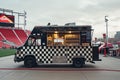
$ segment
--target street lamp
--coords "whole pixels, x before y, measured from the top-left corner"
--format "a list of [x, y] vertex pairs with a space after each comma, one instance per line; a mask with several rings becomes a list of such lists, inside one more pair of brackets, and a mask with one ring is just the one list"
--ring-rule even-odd
[[108, 16], [105, 16], [105, 20], [106, 26], [106, 43], [108, 43]]
[[108, 16], [105, 16], [106, 29], [106, 52], [108, 52], [108, 44], [107, 46], [108, 42]]

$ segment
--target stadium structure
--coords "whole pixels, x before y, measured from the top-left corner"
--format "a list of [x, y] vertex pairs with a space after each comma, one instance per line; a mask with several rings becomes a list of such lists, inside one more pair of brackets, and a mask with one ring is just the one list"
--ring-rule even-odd
[[[26, 24], [26, 14], [25, 10], [24, 13], [14, 12], [13, 10], [5, 9], [0, 8], [0, 48], [13, 48], [17, 47], [22, 46], [28, 37], [31, 31], [30, 30], [26, 30], [25, 28]], [[21, 19], [20, 21], [21, 17], [20, 19], [21, 16], [23, 20], [24, 19], [22, 23], [20, 23]], [[21, 28], [23, 25], [24, 29]]]

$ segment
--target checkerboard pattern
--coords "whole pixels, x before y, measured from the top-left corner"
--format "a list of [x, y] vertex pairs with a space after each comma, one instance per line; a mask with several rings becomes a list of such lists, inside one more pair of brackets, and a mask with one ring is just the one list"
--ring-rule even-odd
[[68, 63], [72, 63], [72, 58], [78, 56], [82, 56], [86, 58], [86, 62], [88, 62], [92, 61], [92, 55], [93, 57], [92, 51], [92, 47], [90, 46], [82, 47], [84, 46], [23, 46], [20, 50], [19, 54], [17, 54], [17, 57], [22, 58], [24, 58], [24, 56], [29, 55], [34, 55], [36, 59], [38, 62], [47, 63], [53, 63], [53, 57], [58, 56], [60, 57], [61, 56], [66, 58], [67, 62]]

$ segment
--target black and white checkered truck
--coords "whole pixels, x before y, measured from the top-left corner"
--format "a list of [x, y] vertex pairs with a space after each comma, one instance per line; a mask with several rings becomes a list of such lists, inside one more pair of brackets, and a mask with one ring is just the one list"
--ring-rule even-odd
[[15, 62], [19, 62], [24, 61], [25, 68], [26, 67], [34, 67], [37, 65], [42, 64], [71, 64], [76, 67], [82, 67], [85, 63], [86, 62], [90, 62], [94, 63], [94, 61], [99, 61], [100, 59], [99, 60], [98, 48], [91, 45], [92, 33], [92, 27], [88, 25], [74, 26], [67, 25], [63, 26], [54, 26], [50, 25], [52, 26], [35, 26], [33, 30], [23, 46], [19, 47], [16, 52], [15, 55], [14, 60]]

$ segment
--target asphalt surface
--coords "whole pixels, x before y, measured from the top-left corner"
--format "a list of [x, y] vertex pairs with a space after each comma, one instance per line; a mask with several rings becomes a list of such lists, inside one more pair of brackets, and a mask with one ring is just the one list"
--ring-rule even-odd
[[94, 64], [90, 63], [86, 63], [83, 68], [74, 68], [70, 65], [42, 65], [35, 68], [25, 68], [23, 64], [23, 62], [19, 63], [14, 63], [13, 58], [14, 60], [14, 56], [12, 56], [4, 57], [0, 58], [0, 80], [120, 80], [120, 59], [112, 57], [103, 57], [103, 55], [100, 55], [100, 59], [101, 57], [102, 61], [97, 62]]

